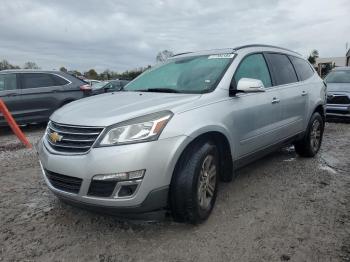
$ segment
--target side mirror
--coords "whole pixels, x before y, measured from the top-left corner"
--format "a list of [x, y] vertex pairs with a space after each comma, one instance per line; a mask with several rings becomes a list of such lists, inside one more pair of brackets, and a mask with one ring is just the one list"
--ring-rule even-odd
[[244, 93], [250, 93], [265, 92], [264, 84], [263, 84], [261, 80], [249, 78], [241, 78], [238, 82], [237, 86], [235, 90], [234, 89], [230, 90], [230, 96], [231, 94]]

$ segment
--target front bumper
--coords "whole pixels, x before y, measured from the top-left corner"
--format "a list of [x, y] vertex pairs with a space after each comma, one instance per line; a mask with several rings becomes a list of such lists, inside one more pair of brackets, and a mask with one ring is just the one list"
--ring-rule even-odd
[[[119, 146], [115, 146], [98, 148], [92, 148], [87, 154], [81, 155], [60, 155], [54, 154], [49, 151], [49, 146], [42, 140], [39, 142], [38, 149], [39, 158], [45, 181], [49, 188], [59, 197], [69, 202], [79, 204], [83, 206], [101, 207], [107, 209], [114, 209], [121, 212], [149, 212], [166, 206], [167, 202], [167, 194], [173, 171], [177, 160], [182, 151], [188, 137], [184, 136], [179, 136], [150, 142]], [[101, 174], [107, 174], [133, 171], [142, 169], [146, 170], [143, 178], [135, 193], [129, 197], [116, 197], [112, 195], [108, 197], [98, 197], [89, 195], [88, 193], [93, 176]], [[51, 184], [46, 173], [48, 171], [71, 177], [83, 179], [78, 193], [72, 193], [58, 189]]]
[[330, 118], [334, 117], [335, 118], [349, 118], [350, 116], [350, 104], [345, 105], [341, 104], [327, 104], [326, 109], [326, 116]]

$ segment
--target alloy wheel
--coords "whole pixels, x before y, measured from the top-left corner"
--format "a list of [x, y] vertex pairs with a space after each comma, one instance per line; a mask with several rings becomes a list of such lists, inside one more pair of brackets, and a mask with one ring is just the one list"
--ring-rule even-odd
[[200, 208], [205, 210], [209, 208], [212, 200], [213, 199], [215, 190], [217, 185], [216, 184], [217, 168], [214, 160], [214, 156], [212, 155], [207, 155], [204, 160], [202, 164], [199, 177], [198, 190], [198, 201]]
[[321, 124], [317, 119], [313, 122], [310, 135], [310, 140], [311, 146], [314, 152], [317, 152], [319, 149], [321, 141]]

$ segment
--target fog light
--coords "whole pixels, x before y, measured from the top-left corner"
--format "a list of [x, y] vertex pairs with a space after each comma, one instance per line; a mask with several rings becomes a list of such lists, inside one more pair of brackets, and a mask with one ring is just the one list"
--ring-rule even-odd
[[135, 171], [126, 172], [111, 174], [97, 175], [93, 177], [93, 180], [106, 181], [121, 181], [130, 180], [139, 179], [143, 178], [145, 171], [146, 170], [139, 170]]
[[118, 197], [124, 197], [133, 195], [136, 190], [138, 185], [136, 184], [134, 185], [130, 185], [122, 186], [119, 191], [118, 193]]

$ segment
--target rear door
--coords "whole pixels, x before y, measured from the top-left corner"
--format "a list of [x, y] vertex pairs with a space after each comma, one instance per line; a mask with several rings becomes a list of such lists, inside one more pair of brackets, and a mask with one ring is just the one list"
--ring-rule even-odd
[[[16, 121], [20, 120], [21, 116], [21, 112], [22, 108], [21, 109], [20, 94], [21, 90], [18, 87], [17, 74], [13, 73], [7, 73], [5, 74], [0, 74], [0, 98], [5, 104], [8, 109], [16, 120]], [[6, 123], [6, 122], [1, 112], [0, 113], [0, 124], [2, 125]]]
[[294, 67], [298, 77], [299, 83], [299, 90], [298, 88], [299, 93], [302, 97], [302, 103], [304, 111], [303, 114], [303, 130], [307, 126], [309, 121], [307, 112], [310, 112], [309, 107], [310, 95], [317, 90], [319, 86], [318, 82], [315, 83], [311, 78], [314, 76], [315, 72], [311, 65], [305, 60], [304, 59], [292, 56], [289, 56], [290, 59]]
[[46, 121], [56, 108], [58, 108], [60, 103], [60, 94], [62, 87], [55, 80], [50, 73], [20, 73], [20, 82], [22, 91], [21, 96], [25, 117], [30, 121], [36, 122], [37, 121]]
[[303, 130], [304, 117], [306, 113], [306, 104], [307, 92], [303, 88], [303, 84], [299, 82], [293, 65], [287, 55], [279, 53], [264, 53], [269, 66], [275, 88], [279, 90], [280, 96], [280, 101], [281, 119], [279, 125], [282, 131], [278, 133], [278, 139], [281, 140], [295, 135]]
[[262, 53], [258, 53], [245, 56], [235, 72], [234, 78], [236, 85], [241, 78], [249, 78], [258, 79], [262, 81], [265, 87], [265, 92], [257, 93], [239, 93], [232, 100], [233, 106], [237, 108], [234, 114], [235, 130], [237, 134], [237, 139], [236, 158], [242, 158], [250, 154], [265, 148], [277, 142], [276, 136], [279, 136], [280, 128], [281, 110], [279, 100], [280, 95], [278, 89], [272, 86], [272, 80], [264, 57]]

